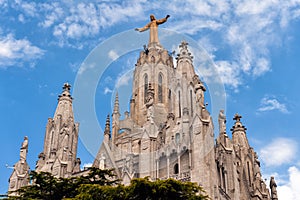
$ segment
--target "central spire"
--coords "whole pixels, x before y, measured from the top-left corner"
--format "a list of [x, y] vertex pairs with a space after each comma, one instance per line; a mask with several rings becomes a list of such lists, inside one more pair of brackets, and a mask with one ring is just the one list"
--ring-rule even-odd
[[171, 15], [167, 15], [165, 18], [159, 19], [157, 20], [153, 14], [151, 15], [150, 16], [150, 22], [148, 24], [141, 28], [137, 28], [134, 30], [141, 32], [145, 31], [149, 29], [150, 29], [150, 34], [148, 46], [155, 45], [155, 44], [159, 44], [158, 33], [158, 25], [162, 24], [167, 21], [167, 20], [170, 16]]

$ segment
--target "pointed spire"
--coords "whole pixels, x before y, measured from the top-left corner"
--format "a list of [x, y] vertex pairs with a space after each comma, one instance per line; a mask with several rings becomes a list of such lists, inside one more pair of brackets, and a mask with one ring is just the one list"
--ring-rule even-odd
[[246, 132], [247, 128], [243, 125], [240, 119], [243, 117], [236, 113], [233, 119], [236, 121], [232, 128], [231, 127], [232, 134], [232, 138], [233, 144], [238, 145], [242, 146], [240, 147], [250, 148], [246, 134]]
[[114, 105], [114, 109], [113, 114], [119, 114], [119, 103], [118, 92], [116, 92], [115, 101]]
[[106, 134], [110, 135], [110, 116], [108, 113], [106, 120], [105, 129], [104, 134]]

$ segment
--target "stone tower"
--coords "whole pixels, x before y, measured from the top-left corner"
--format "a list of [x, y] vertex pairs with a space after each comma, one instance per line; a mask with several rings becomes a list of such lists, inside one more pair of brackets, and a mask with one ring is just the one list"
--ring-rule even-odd
[[70, 177], [74, 173], [80, 171], [80, 159], [76, 157], [77, 151], [79, 124], [74, 122], [74, 117], [72, 103], [73, 98], [71, 97], [70, 90], [71, 86], [66, 82], [63, 87], [63, 92], [58, 98], [58, 104], [53, 118], [49, 118], [46, 127], [44, 142], [44, 150], [39, 154], [39, 158], [36, 165], [36, 171], [50, 172], [53, 175], [57, 177]]
[[179, 45], [179, 52], [176, 57], [176, 61], [174, 65], [172, 55], [160, 44], [157, 35], [157, 25], [167, 21], [168, 16], [158, 21], [152, 15], [151, 22], [144, 27], [136, 30], [141, 31], [150, 29], [150, 37], [148, 45], [141, 51], [136, 63], [133, 76], [132, 98], [130, 102], [130, 112], [127, 112], [122, 120], [119, 109], [119, 97], [116, 95], [112, 119], [112, 126], [110, 134], [109, 116], [106, 121], [103, 142], [92, 166], [102, 168], [114, 168], [118, 178], [122, 179], [124, 184], [128, 184], [132, 178], [149, 176], [151, 180], [173, 178], [180, 180], [196, 182], [201, 185], [210, 197], [215, 200], [232, 199], [270, 200], [270, 194], [261, 176], [260, 169], [260, 163], [256, 154], [248, 142], [246, 130], [241, 121], [241, 116], [237, 114], [234, 118], [235, 123], [232, 129], [232, 139], [229, 138], [226, 132], [226, 119], [224, 111], [220, 111], [219, 120], [219, 134], [215, 141], [213, 120], [204, 103], [206, 88], [195, 72], [193, 64], [193, 57], [189, 51], [188, 43], [184, 41]]
[[219, 118], [219, 135], [216, 141], [216, 164], [218, 176], [219, 190], [222, 195], [231, 199], [260, 199], [269, 200], [270, 196], [269, 192], [263, 179], [262, 178], [260, 170], [260, 162], [252, 147], [250, 147], [246, 134], [246, 129], [241, 120], [242, 117], [237, 113], [234, 117], [235, 123], [231, 130], [232, 132], [232, 141], [228, 136], [226, 132], [226, 118], [223, 111], [220, 111]]
[[28, 185], [29, 181], [29, 166], [27, 163], [28, 143], [28, 139], [29, 138], [25, 137], [20, 149], [20, 158], [18, 162], [13, 166], [13, 171], [9, 179], [9, 186], [8, 193], [9, 191], [9, 196], [15, 196], [18, 194], [14, 192], [24, 186]]

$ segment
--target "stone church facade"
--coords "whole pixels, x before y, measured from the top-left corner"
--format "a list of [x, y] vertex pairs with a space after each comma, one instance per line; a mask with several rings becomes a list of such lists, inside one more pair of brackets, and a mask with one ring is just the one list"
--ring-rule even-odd
[[235, 122], [232, 128], [232, 140], [228, 136], [226, 130], [226, 118], [222, 110], [219, 115], [219, 134], [215, 140], [213, 120], [204, 103], [204, 95], [206, 88], [195, 72], [193, 64], [193, 58], [188, 49], [188, 44], [183, 41], [179, 46], [180, 50], [176, 58], [176, 63], [174, 67], [172, 55], [158, 43], [149, 43], [145, 50], [141, 52], [134, 69], [132, 97], [130, 101], [130, 112], [125, 113], [124, 119], [120, 119], [118, 94], [115, 100], [111, 123], [108, 115], [104, 133], [104, 139], [93, 165], [100, 168], [114, 168], [118, 177], [122, 179], [124, 184], [128, 184], [132, 178], [144, 177], [149, 176], [152, 180], [172, 178], [184, 181], [196, 182], [203, 187], [212, 199], [252, 199], [258, 200], [277, 199], [276, 187], [272, 187], [272, 197], [261, 175], [260, 164], [257, 155], [248, 142], [246, 130], [241, 121], [241, 116], [237, 114], [234, 117]]
[[[193, 58], [188, 48], [188, 43], [183, 41], [179, 46], [179, 52], [176, 57], [176, 63], [173, 63], [173, 56], [159, 43], [158, 39], [151, 41], [145, 49], [141, 51], [136, 63], [133, 77], [132, 98], [130, 102], [130, 109], [121, 120], [118, 95], [116, 95], [112, 116], [107, 116], [104, 133], [104, 138], [94, 162], [93, 166], [101, 169], [114, 168], [118, 178], [122, 179], [124, 184], [129, 184], [131, 179], [148, 176], [151, 180], [172, 178], [184, 181], [196, 182], [203, 187], [207, 194], [214, 200], [226, 200], [230, 199], [243, 200], [277, 200], [276, 184], [273, 177], [270, 182], [270, 192], [262, 178], [258, 157], [253, 148], [249, 145], [246, 133], [246, 129], [241, 120], [241, 116], [237, 114], [234, 117], [235, 122], [231, 129], [232, 138], [228, 136], [226, 126], [226, 117], [221, 109], [219, 116], [219, 134], [215, 136], [212, 118], [204, 103], [204, 94], [206, 89], [203, 83], [195, 72], [193, 64]], [[80, 169], [80, 159], [76, 158], [78, 138], [79, 124], [74, 122], [74, 117], [69, 84], [65, 84], [62, 93], [59, 97], [56, 111], [53, 118], [49, 118], [47, 123], [43, 151], [39, 156], [36, 167], [36, 172], [44, 171], [52, 173], [55, 177], [67, 177], [76, 176], [83, 173]], [[10, 178], [9, 192], [18, 189], [17, 185], [21, 186], [25, 184], [19, 176], [19, 169], [25, 169], [20, 173], [25, 177], [29, 175], [23, 172], [29, 169], [26, 163], [26, 154], [22, 153], [22, 159], [15, 165], [13, 173]], [[21, 150], [28, 152], [26, 148], [22, 146]]]

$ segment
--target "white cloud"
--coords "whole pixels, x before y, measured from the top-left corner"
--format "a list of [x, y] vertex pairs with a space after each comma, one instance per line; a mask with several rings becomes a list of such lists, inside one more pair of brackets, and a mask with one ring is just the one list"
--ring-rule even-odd
[[83, 169], [86, 168], [92, 167], [93, 163], [84, 163], [82, 166], [81, 170], [85, 170]]
[[295, 158], [297, 154], [297, 144], [294, 140], [286, 138], [276, 138], [268, 145], [260, 150], [260, 155], [262, 160], [266, 165], [267, 166], [279, 166], [285, 164], [291, 163]]
[[119, 56], [116, 52], [117, 51], [111, 50], [110, 50], [108, 54], [108, 57], [112, 59], [112, 60], [116, 60]]
[[132, 73], [127, 72], [127, 73], [122, 74], [118, 76], [116, 83], [116, 86], [114, 87], [118, 88], [122, 86], [130, 85], [129, 84], [132, 77]]
[[289, 179], [290, 180], [286, 183], [281, 185], [277, 184], [278, 185], [277, 189], [278, 195], [278, 199], [283, 200], [300, 200], [300, 192], [299, 188], [300, 182], [300, 171], [297, 167], [293, 166], [288, 169]]
[[46, 12], [45, 19], [38, 24], [44, 28], [46, 28], [51, 27], [54, 23], [60, 20], [60, 18], [62, 18], [64, 14], [64, 11], [62, 7], [61, 8], [58, 2], [53, 2], [50, 4], [42, 4], [40, 8]]
[[78, 71], [79, 76], [80, 75], [82, 74], [87, 70], [92, 69], [97, 65], [94, 63], [88, 65], [84, 63], [80, 66], [80, 67]]
[[34, 2], [28, 2], [20, 0], [15, 0], [14, 4], [13, 5], [16, 9], [20, 9], [25, 14], [28, 16], [33, 17], [37, 16], [38, 12], [37, 11], [37, 4]]
[[279, 102], [276, 98], [272, 97], [265, 97], [261, 99], [260, 106], [257, 111], [260, 112], [264, 112], [268, 111], [277, 110], [283, 113], [289, 113], [289, 111], [287, 109], [285, 104]]
[[[18, 18], [22, 21], [28, 17], [35, 17], [39, 20], [38, 25], [51, 31], [57, 40], [55, 43], [62, 47], [67, 46], [74, 48], [82, 48], [86, 45], [93, 42], [97, 42], [105, 36], [98, 37], [103, 30], [110, 28], [114, 26], [123, 30], [127, 28], [120, 23], [126, 23], [130, 26], [139, 22], [146, 22], [150, 19], [147, 13], [154, 10], [161, 10], [168, 7], [166, 14], [171, 14], [171, 18], [162, 26], [184, 33], [208, 38], [204, 41], [209, 48], [209, 52], [218, 64], [220, 70], [230, 74], [222, 75], [226, 85], [230, 86], [235, 89], [242, 83], [244, 78], [261, 76], [270, 71], [272, 66], [270, 59], [270, 49], [274, 47], [279, 47], [284, 44], [285, 37], [290, 37], [286, 33], [292, 21], [300, 19], [300, 0], [294, 0], [285, 1], [279, 0], [252, 0], [246, 1], [190, 0], [186, 1], [174, 0], [171, 5], [170, 2], [129, 1], [115, 2], [107, 2], [103, 1], [93, 2], [86, 1], [82, 3], [64, 1], [60, 2], [43, 3], [33, 2], [28, 3], [20, 0], [16, 0], [16, 4], [12, 7], [21, 12]], [[4, 5], [6, 1], [0, 0], [0, 4]], [[164, 16], [156, 16], [159, 18]]]
[[105, 87], [104, 90], [104, 94], [112, 93], [113, 91], [107, 87]]
[[26, 39], [20, 39], [20, 40], [13, 38], [15, 37], [11, 34], [6, 35], [8, 36], [0, 36], [0, 68], [6, 68], [12, 66], [22, 66], [24, 61], [26, 62], [27, 61], [33, 63], [37, 59], [41, 58], [45, 51], [31, 44], [31, 42]]
[[240, 80], [239, 73], [240, 73], [238, 65], [235, 62], [231, 63], [227, 61], [217, 61], [215, 64], [220, 77], [221, 77], [223, 83], [227, 85], [234, 87], [232, 88], [237, 88], [241, 83], [241, 78]]

